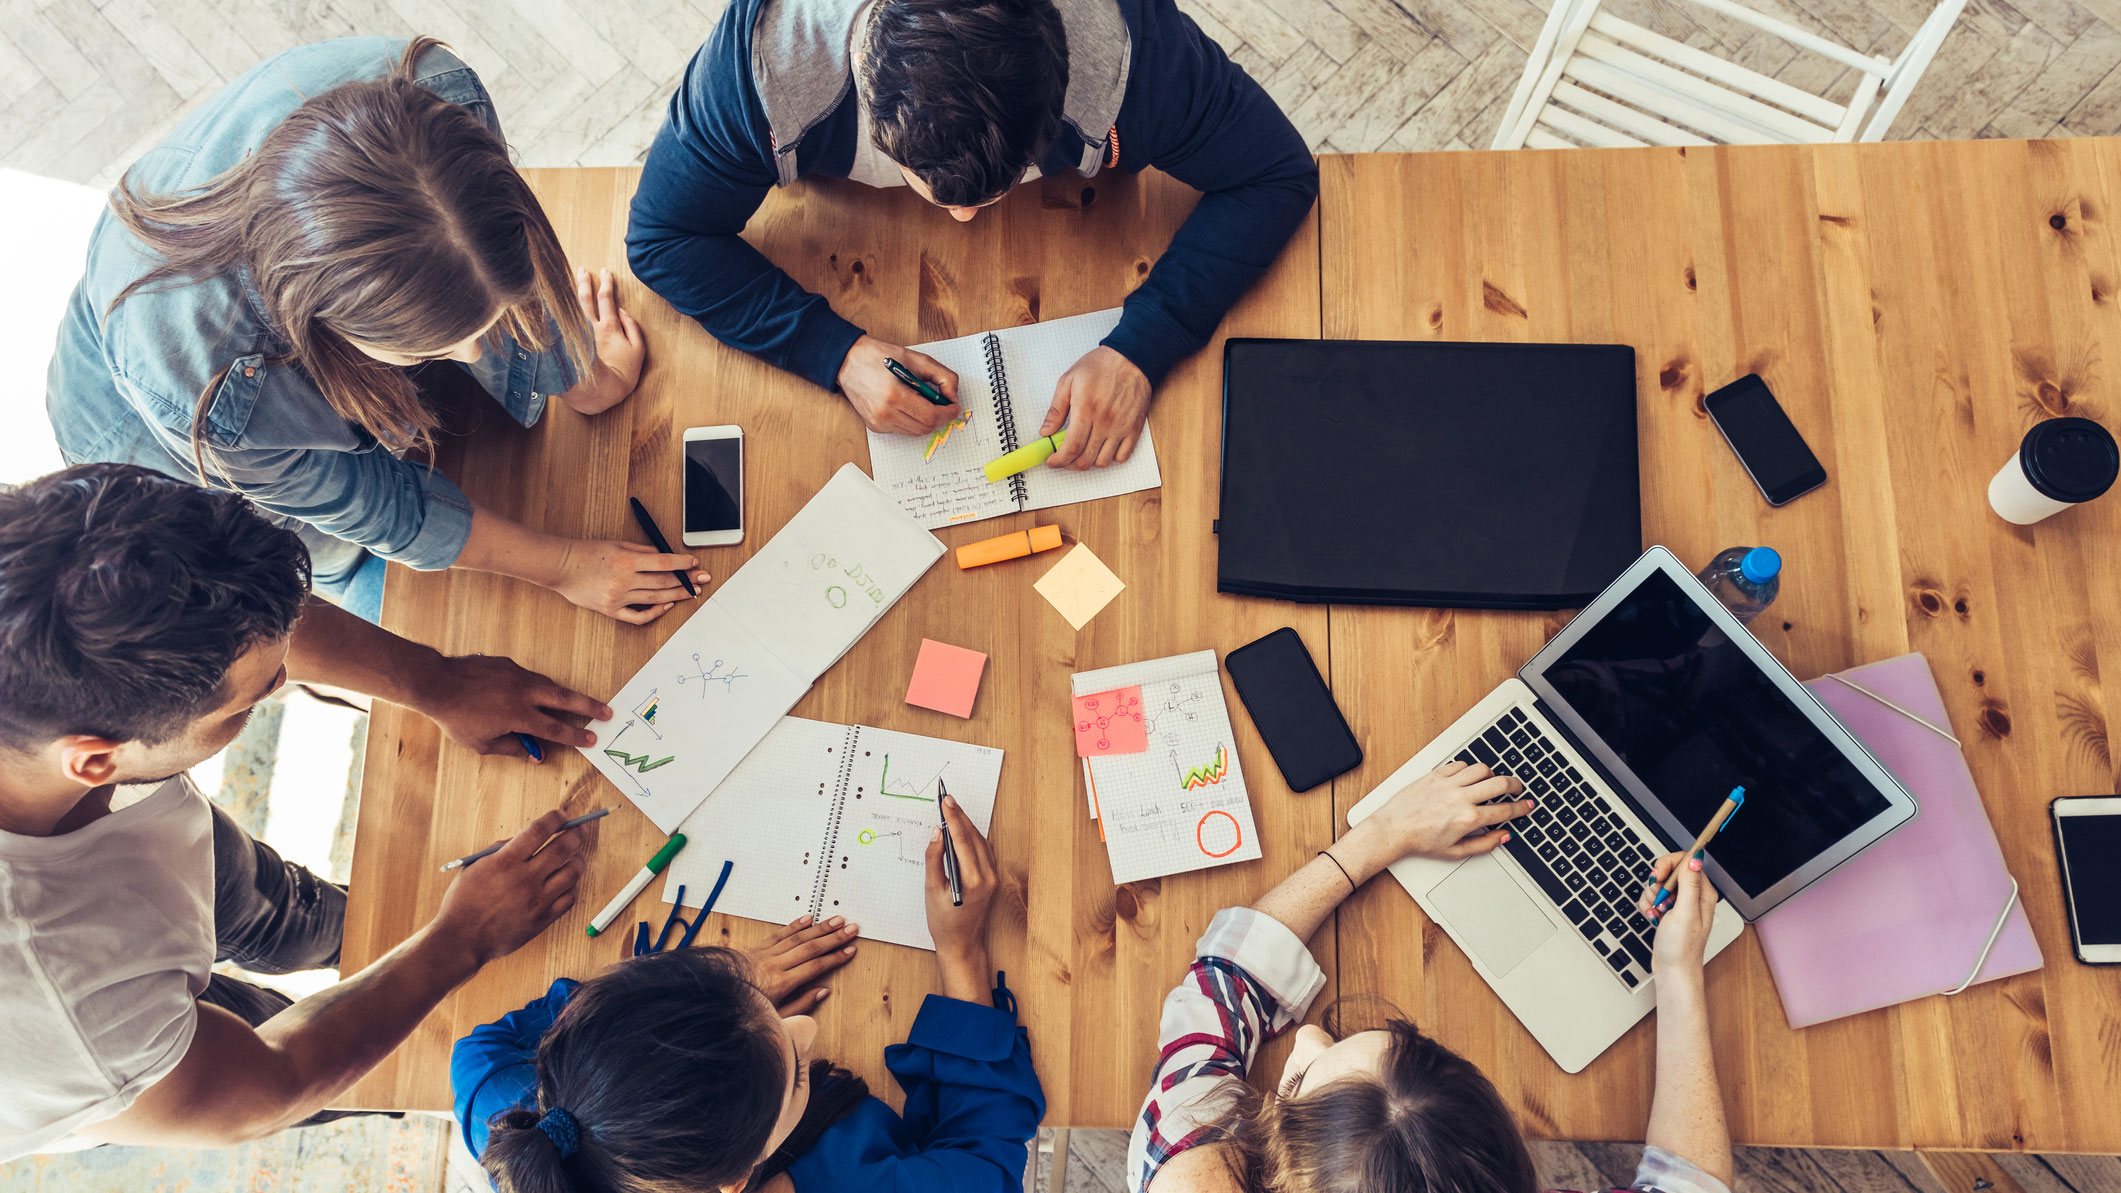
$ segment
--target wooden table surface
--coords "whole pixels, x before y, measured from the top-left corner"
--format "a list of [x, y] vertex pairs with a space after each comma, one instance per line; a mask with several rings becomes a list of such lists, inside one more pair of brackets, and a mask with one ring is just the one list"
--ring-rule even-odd
[[[2121, 504], [2110, 499], [2019, 530], [1986, 512], [1984, 483], [2032, 420], [2066, 412], [2117, 421], [2103, 369], [2121, 357], [2121, 256], [2104, 224], [2121, 144], [2081, 141], [1325, 157], [1320, 207], [1270, 275], [1225, 322], [1225, 335], [1622, 342], [1637, 348], [1645, 535], [1695, 564], [1731, 543], [1772, 543], [1789, 561], [1781, 600], [1755, 631], [1801, 677], [1917, 649], [1929, 656], [2048, 959], [2043, 971], [1792, 1033], [1750, 933], [1709, 967], [1715, 1044], [1735, 1136], [1751, 1143], [2121, 1152], [2121, 984], [2071, 957], [2044, 808], [2052, 796], [2114, 791], [2098, 665], [2121, 657]], [[1309, 606], [1216, 596], [1213, 547], [1220, 343], [1175, 370], [1154, 407], [1162, 490], [941, 531], [949, 546], [1049, 520], [1091, 545], [1129, 587], [1079, 634], [1030, 590], [1051, 557], [962, 573], [942, 562], [797, 706], [797, 714], [970, 740], [1008, 750], [993, 836], [1007, 875], [992, 940], [1029, 1025], [1053, 1124], [1129, 1126], [1152, 1063], [1157, 1007], [1216, 909], [1252, 898], [1331, 841], [1348, 806], [1539, 647], [1563, 615]], [[1330, 679], [1369, 760], [1326, 790], [1290, 794], [1226, 683], [1265, 855], [1260, 861], [1115, 889], [1081, 794], [1065, 714], [1068, 672], [1203, 648], [1225, 652], [1282, 625], [1295, 625]], [[855, 322], [904, 343], [1114, 306], [1146, 272], [1194, 200], [1182, 186], [1150, 178], [1044, 181], [960, 226], [907, 194], [812, 183], [771, 197], [748, 236]], [[445, 446], [440, 465], [481, 503], [558, 533], [634, 538], [626, 495], [677, 521], [680, 431], [709, 422], [745, 425], [751, 472], [747, 544], [703, 551], [707, 570], [725, 577], [846, 460], [867, 464], [861, 429], [844, 403], [716, 343], [627, 278], [622, 295], [649, 334], [650, 363], [637, 396], [593, 420], [556, 407], [530, 432], [491, 413]], [[586, 940], [580, 925], [652, 848], [658, 834], [571, 751], [538, 766], [469, 756], [418, 717], [384, 706], [372, 718], [344, 956], [351, 972], [431, 916], [445, 883], [434, 867], [559, 802], [612, 805], [577, 911], [458, 992], [354, 1092], [361, 1106], [444, 1108], [450, 1042], [567, 976], [586, 977], [618, 957], [618, 942]], [[1577, 1077], [1562, 1074], [1395, 883], [1363, 890], [1312, 943], [1337, 995], [1379, 994], [1481, 1065], [1537, 1136], [1640, 1140], [1651, 1090], [1652, 1030], [1647, 1021]], [[686, 613], [641, 630], [576, 610], [553, 594], [490, 576], [391, 570], [385, 624], [447, 650], [505, 653], [587, 691], [615, 691]], [[1767, 508], [1704, 417], [1701, 394], [1750, 370], [1768, 379], [1829, 469], [1829, 486], [1780, 510]], [[894, 1095], [880, 1062], [933, 984], [927, 953], [870, 943], [834, 983], [819, 1048]], [[618, 265], [633, 170], [531, 171], [574, 261]], [[922, 636], [987, 651], [992, 661], [969, 723], [900, 702]], [[722, 942], [754, 944], [767, 926], [717, 915]], [[645, 896], [629, 918], [661, 919], [666, 905]], [[1497, 483], [1509, 483], [1508, 450], [1494, 445]]]

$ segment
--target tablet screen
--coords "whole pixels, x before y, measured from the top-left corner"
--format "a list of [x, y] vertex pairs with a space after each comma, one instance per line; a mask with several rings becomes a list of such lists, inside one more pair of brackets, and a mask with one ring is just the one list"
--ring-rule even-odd
[[1542, 672], [1550, 686], [1692, 833], [1698, 833], [1736, 785], [1747, 788], [1744, 807], [1708, 850], [1735, 884], [1757, 897], [1887, 809], [1890, 801], [1669, 575], [1655, 570]]

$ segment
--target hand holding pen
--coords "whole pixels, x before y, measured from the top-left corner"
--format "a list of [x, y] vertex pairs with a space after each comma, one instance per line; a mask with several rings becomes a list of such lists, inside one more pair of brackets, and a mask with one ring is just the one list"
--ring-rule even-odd
[[[999, 869], [989, 843], [952, 796], [938, 792], [943, 824], [933, 831], [926, 852], [926, 911], [945, 997], [985, 1004], [992, 988], [993, 975], [985, 940], [991, 902], [999, 886]], [[952, 882], [947, 868], [956, 870], [956, 883]], [[955, 857], [954, 868], [947, 860]]]
[[[864, 335], [847, 351], [835, 380], [868, 429], [881, 434], [927, 435], [961, 413], [957, 403], [958, 381], [957, 375], [928, 355]], [[913, 375], [914, 383], [902, 379], [901, 373]], [[944, 400], [937, 403], [929, 393]]]

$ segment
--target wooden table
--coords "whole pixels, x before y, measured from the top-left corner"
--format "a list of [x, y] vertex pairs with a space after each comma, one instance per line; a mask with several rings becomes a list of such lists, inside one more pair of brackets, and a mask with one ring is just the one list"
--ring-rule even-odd
[[[1328, 157], [1314, 220], [1223, 328], [1233, 335], [1620, 342], [1637, 346], [1646, 534], [1693, 563], [1732, 543], [1773, 542], [1790, 562], [1783, 596], [1760, 635], [1802, 677], [1919, 648], [1930, 656], [2049, 960], [2043, 971], [1794, 1034], [1749, 935], [1709, 968], [1715, 1037], [1735, 1134], [1756, 1143], [2121, 1152], [2121, 988], [2070, 957], [2044, 812], [2049, 797], [2114, 790], [2097, 665], [2121, 655], [2121, 504], [2109, 500], [2018, 531], [1985, 512], [1982, 486], [2031, 420], [2067, 411], [2117, 421], [2102, 370], [2121, 356], [2121, 257], [2104, 225], [2118, 148], [2108, 141]], [[994, 838], [1008, 875], [993, 941], [1029, 1025], [1054, 1124], [1127, 1126], [1144, 1090], [1159, 1003], [1215, 909], [1251, 898], [1326, 844], [1354, 800], [1537, 648], [1563, 615], [1303, 606], [1215, 596], [1213, 538], [1220, 345], [1176, 370], [1154, 409], [1164, 488], [1050, 515], [1106, 559], [1130, 587], [1079, 635], [1029, 590], [1044, 561], [959, 573], [945, 561], [802, 701], [798, 714], [967, 739], [1008, 749]], [[1327, 791], [1291, 795], [1226, 685], [1265, 854], [1258, 862], [1115, 889], [1082, 802], [1064, 713], [1068, 672], [1206, 647], [1225, 652], [1285, 623], [1304, 634], [1370, 759]], [[814, 184], [773, 196], [749, 235], [800, 280], [878, 334], [906, 343], [1113, 306], [1146, 271], [1193, 201], [1183, 188], [1152, 178], [1043, 182], [961, 227], [909, 196]], [[866, 460], [859, 426], [841, 402], [718, 345], [629, 281], [623, 293], [650, 335], [651, 365], [638, 396], [596, 420], [555, 409], [530, 433], [493, 418], [446, 450], [442, 467], [490, 507], [561, 533], [630, 537], [629, 492], [675, 521], [679, 430], [706, 422], [746, 426], [753, 474], [750, 543], [706, 552], [706, 568], [726, 576], [845, 460]], [[355, 1092], [364, 1105], [443, 1108], [449, 1042], [566, 975], [587, 976], [617, 957], [617, 944], [584, 940], [579, 923], [653, 846], [654, 830], [569, 753], [537, 768], [446, 748], [422, 719], [385, 707], [373, 717], [345, 953], [349, 969], [369, 961], [431, 915], [443, 889], [438, 862], [503, 833], [555, 801], [614, 804], [578, 911], [461, 990]], [[1562, 1075], [1400, 889], [1383, 881], [1360, 893], [1313, 943], [1338, 992], [1381, 994], [1487, 1070], [1536, 1136], [1641, 1139], [1650, 1089], [1652, 1032], [1645, 1023], [1578, 1077]], [[385, 623], [446, 650], [503, 652], [589, 691], [615, 691], [677, 623], [636, 630], [575, 610], [550, 593], [476, 574], [391, 572]], [[1766, 508], [1703, 417], [1702, 392], [1753, 369], [1767, 377], [1829, 467], [1830, 486], [1779, 511]], [[895, 1094], [879, 1063], [932, 985], [927, 954], [871, 943], [836, 982], [820, 1048]], [[573, 258], [617, 265], [632, 171], [532, 172]], [[899, 701], [921, 636], [988, 651], [993, 662], [969, 724]], [[1034, 522], [1025, 516], [942, 531], [951, 546]], [[765, 926], [715, 916], [723, 941], [754, 943]]]

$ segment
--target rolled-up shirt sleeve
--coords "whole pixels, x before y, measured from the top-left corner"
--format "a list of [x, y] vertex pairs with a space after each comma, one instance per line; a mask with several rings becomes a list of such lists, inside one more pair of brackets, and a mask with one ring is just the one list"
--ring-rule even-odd
[[454, 565], [471, 534], [472, 506], [468, 497], [440, 471], [424, 464], [403, 460], [377, 447], [357, 452], [312, 448], [215, 451], [207, 465], [217, 481], [232, 485], [262, 508], [309, 524], [326, 533], [357, 544], [375, 554], [420, 570], [441, 570]]

